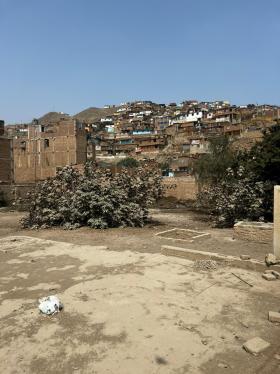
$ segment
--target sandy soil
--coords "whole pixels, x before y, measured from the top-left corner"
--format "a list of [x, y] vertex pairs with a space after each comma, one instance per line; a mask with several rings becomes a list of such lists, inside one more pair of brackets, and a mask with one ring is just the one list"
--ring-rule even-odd
[[[176, 213], [153, 211], [155, 222], [143, 229], [120, 229], [103, 231], [84, 229], [73, 231], [56, 230], [20, 231], [18, 221], [22, 214], [14, 212], [0, 214], [0, 373], [11, 374], [31, 373], [132, 374], [148, 373], [201, 374], [209, 373], [254, 374], [275, 374], [280, 372], [280, 361], [274, 358], [274, 354], [280, 354], [280, 327], [267, 321], [268, 310], [279, 311], [280, 281], [268, 282], [262, 279], [259, 273], [223, 267], [207, 272], [197, 270], [191, 261], [164, 256], [159, 253], [161, 244], [170, 243], [166, 239], [155, 237], [155, 233], [174, 226], [210, 231], [211, 237], [186, 245], [186, 247], [213, 250], [251, 252], [260, 258], [270, 246], [232, 240], [232, 230], [212, 230], [208, 223], [187, 212]], [[57, 293], [66, 308], [60, 313], [50, 318], [38, 313], [38, 298]], [[272, 344], [269, 348], [256, 358], [242, 350], [243, 342], [258, 335]], [[254, 285], [252, 289], [232, 275], [233, 271]]]

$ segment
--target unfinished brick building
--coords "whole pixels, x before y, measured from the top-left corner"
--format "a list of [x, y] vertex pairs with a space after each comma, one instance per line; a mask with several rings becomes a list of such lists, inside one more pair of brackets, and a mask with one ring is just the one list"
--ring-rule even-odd
[[4, 136], [4, 121], [1, 120], [0, 123], [0, 184], [6, 184], [11, 182], [12, 180], [12, 147], [11, 140]]
[[14, 179], [15, 183], [33, 183], [56, 175], [57, 169], [67, 165], [73, 165], [78, 166], [84, 164], [88, 159], [88, 154], [93, 159], [95, 155], [93, 150], [93, 146], [88, 139], [88, 134], [83, 123], [71, 118], [67, 118], [53, 123], [41, 124], [35, 120], [32, 124], [28, 126], [28, 136], [13, 139], [14, 169]]

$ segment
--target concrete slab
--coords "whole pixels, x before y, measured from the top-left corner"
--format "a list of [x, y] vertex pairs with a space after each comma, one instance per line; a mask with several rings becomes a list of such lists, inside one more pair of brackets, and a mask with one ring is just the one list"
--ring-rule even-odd
[[259, 337], [255, 337], [255, 338], [248, 340], [245, 344], [244, 342], [243, 348], [248, 352], [254, 355], [256, 355], [262, 352], [267, 349], [270, 345], [270, 343], [266, 342], [266, 341]]

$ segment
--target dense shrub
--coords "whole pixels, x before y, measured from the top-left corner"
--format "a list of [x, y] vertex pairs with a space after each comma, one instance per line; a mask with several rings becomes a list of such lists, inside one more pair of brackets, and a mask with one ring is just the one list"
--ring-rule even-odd
[[265, 194], [263, 200], [264, 215], [267, 220], [272, 220], [273, 216], [273, 193], [274, 185], [280, 185], [280, 124], [274, 126], [267, 131], [265, 133], [262, 141], [258, 143], [245, 155], [243, 164], [247, 171], [252, 175], [255, 182], [261, 181], [265, 183]]
[[87, 164], [83, 174], [70, 167], [63, 168], [55, 177], [39, 183], [29, 197], [29, 214], [23, 221], [23, 227], [42, 228], [54, 226], [62, 226], [67, 229], [85, 226], [104, 229], [109, 227], [142, 226], [146, 223], [148, 216], [148, 209], [154, 201], [160, 197], [162, 193], [161, 177], [156, 170], [146, 166], [135, 168], [133, 172], [125, 169], [115, 175], [105, 169], [94, 168]]
[[250, 151], [246, 151], [240, 152], [231, 150], [230, 143], [226, 138], [222, 137], [211, 142], [210, 153], [199, 159], [194, 166], [194, 173], [198, 181], [200, 189], [197, 200], [198, 206], [206, 208], [215, 218], [217, 225], [222, 226], [232, 226], [235, 221], [243, 219], [264, 220], [272, 221], [273, 215], [273, 186], [280, 183], [280, 127], [278, 123], [265, 133], [262, 141], [257, 143]]
[[139, 166], [139, 162], [135, 159], [132, 157], [127, 157], [121, 160], [117, 163], [117, 166], [122, 167], [131, 168], [135, 168]]
[[242, 166], [235, 172], [229, 168], [225, 174], [225, 178], [220, 183], [204, 186], [198, 195], [198, 206], [207, 210], [214, 218], [215, 222], [218, 227], [232, 227], [236, 221], [244, 219], [244, 218], [254, 220], [262, 220], [264, 215], [263, 203], [263, 199], [265, 195], [265, 184], [262, 182], [254, 182], [252, 175], [248, 175], [247, 171]]

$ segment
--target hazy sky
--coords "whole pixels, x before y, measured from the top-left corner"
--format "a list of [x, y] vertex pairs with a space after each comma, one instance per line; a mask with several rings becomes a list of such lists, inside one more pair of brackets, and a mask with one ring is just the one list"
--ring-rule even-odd
[[227, 99], [234, 103], [265, 103], [280, 104], [280, 0], [129, 0], [0, 0], [0, 119], [4, 119], [6, 123], [28, 121], [49, 111], [62, 111], [72, 114], [89, 107], [140, 99], [149, 99], [158, 102], [171, 102], [191, 98], [202, 100]]

